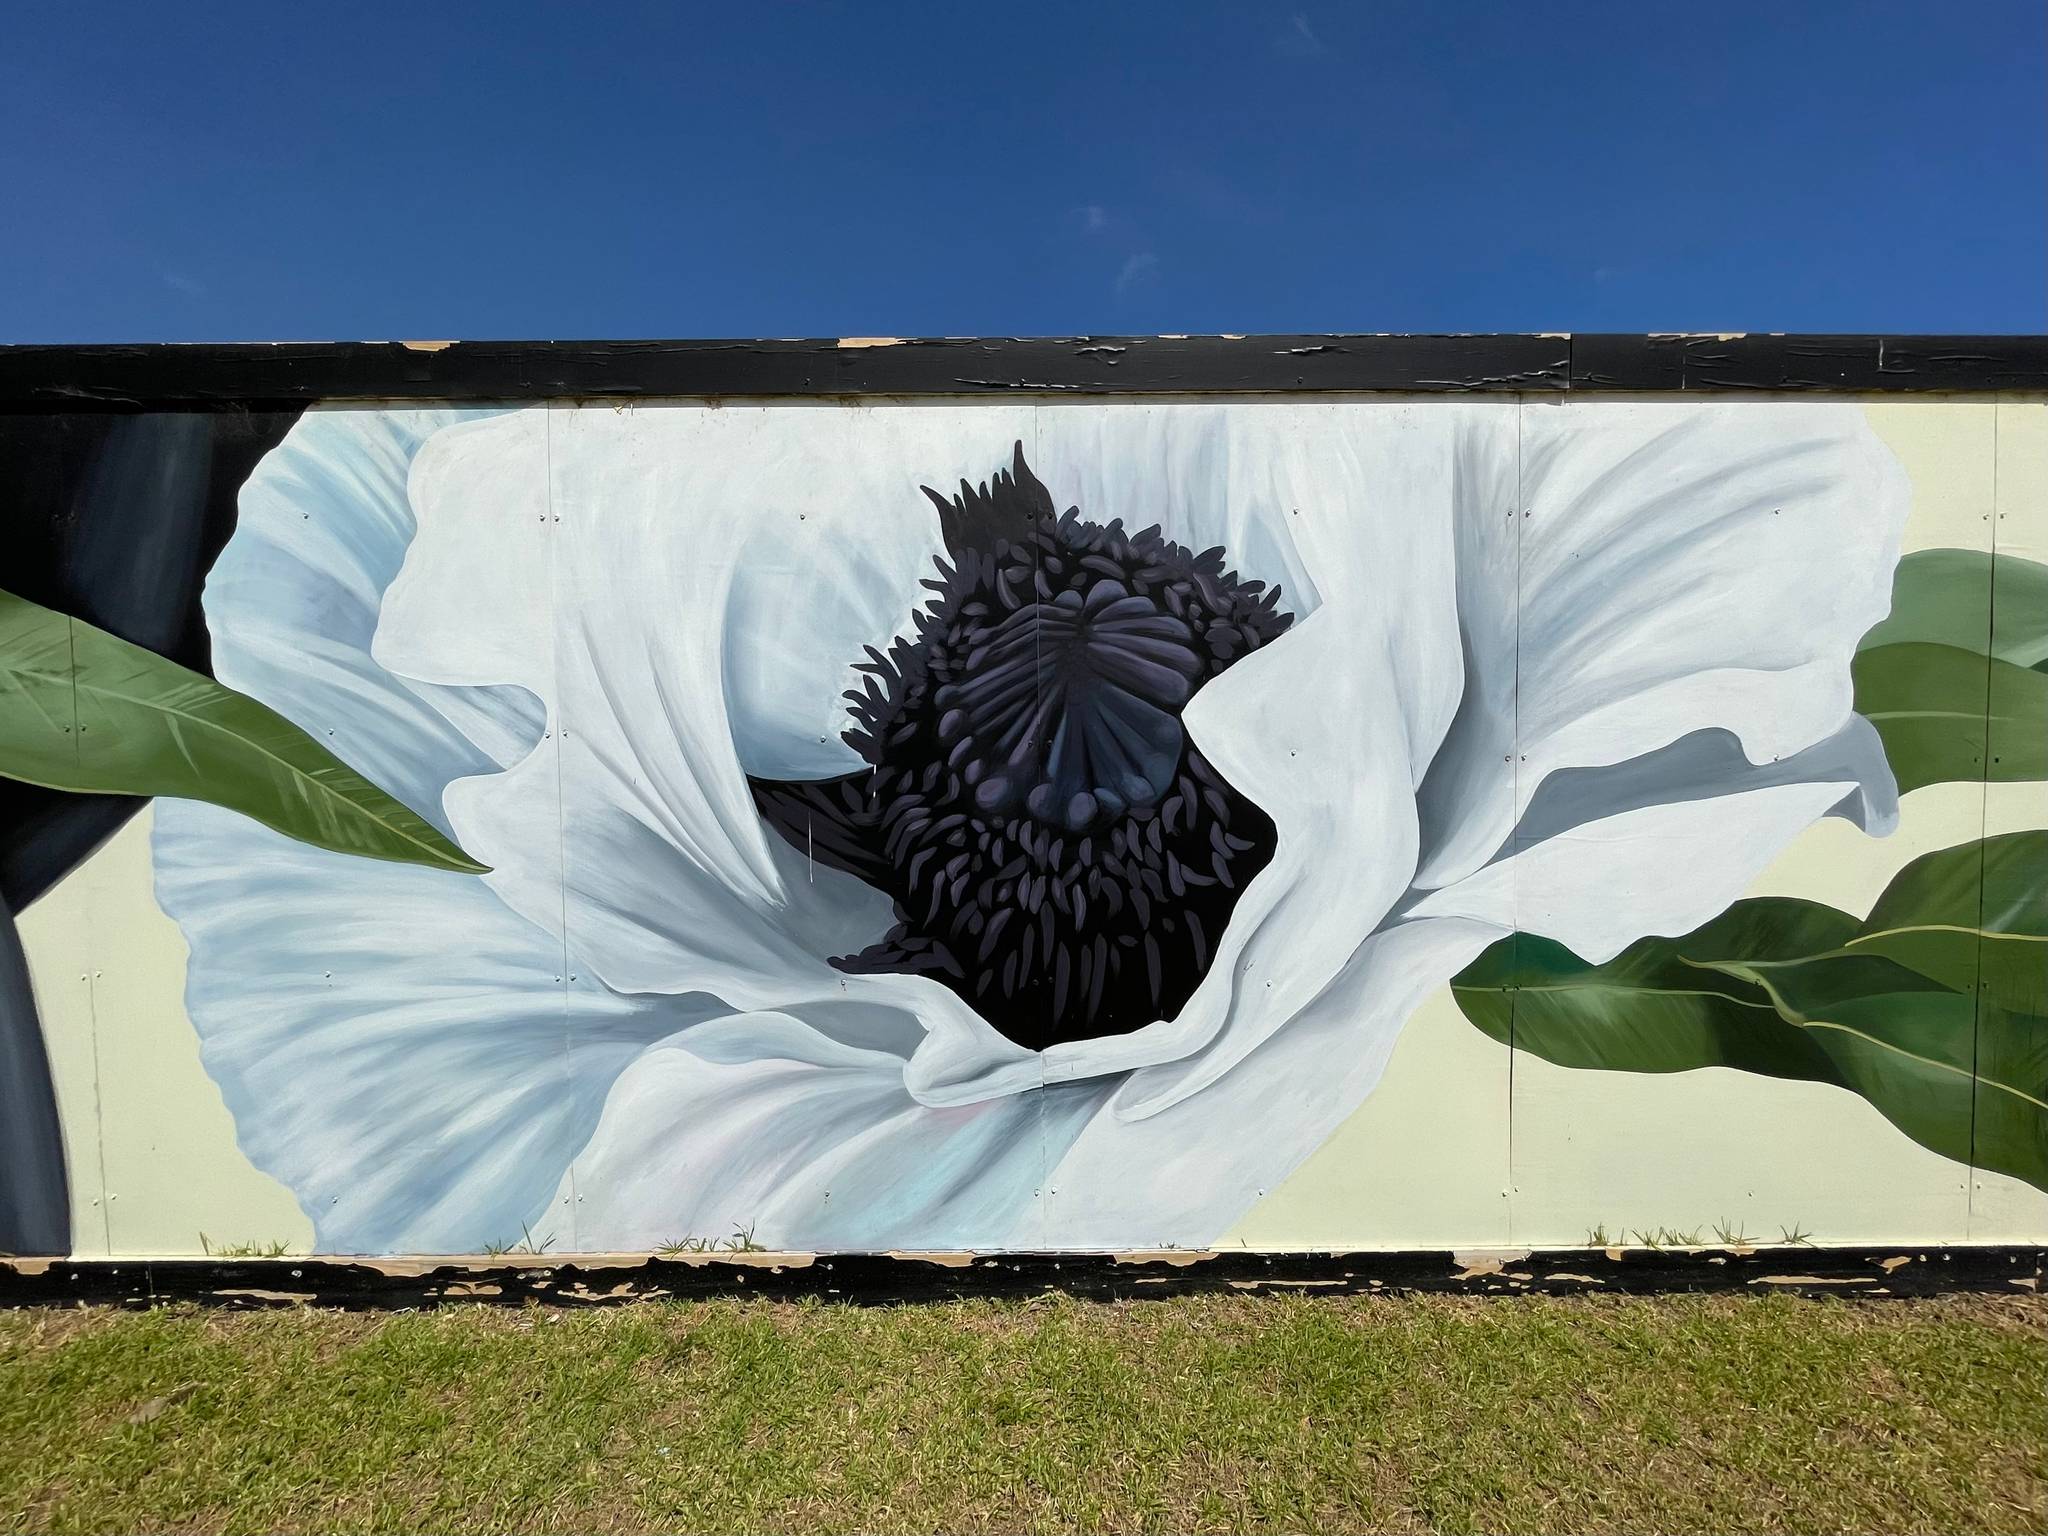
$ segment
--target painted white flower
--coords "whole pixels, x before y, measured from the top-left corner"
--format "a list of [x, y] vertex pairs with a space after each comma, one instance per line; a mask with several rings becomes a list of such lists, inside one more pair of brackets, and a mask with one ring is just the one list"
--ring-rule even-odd
[[[239, 528], [206, 584], [218, 676], [281, 711], [493, 866], [482, 878], [334, 856], [195, 802], [158, 807], [158, 894], [191, 943], [188, 1008], [249, 1157], [296, 1192], [325, 1251], [465, 1251], [531, 1229], [558, 1251], [632, 1249], [741, 1231], [790, 1249], [1200, 1245], [1215, 1240], [1365, 1100], [1412, 1008], [1506, 931], [1543, 933], [1598, 963], [1647, 933], [1680, 934], [1722, 910], [1800, 829], [1829, 812], [1888, 831], [1897, 799], [1873, 729], [1851, 711], [1850, 652], [1885, 610], [1907, 504], [1903, 476], [1851, 406], [1796, 403], [1294, 403], [1277, 401], [311, 411], [244, 487]], [[1133, 698], [1091, 705], [1101, 803], [1035, 803], [1036, 826], [1105, 838], [1124, 797], [1170, 797], [1178, 735], [1271, 829], [1221, 928], [1148, 984], [1176, 1000], [1170, 1017], [1104, 1023], [1070, 1001], [1036, 1050], [988, 998], [1026, 985], [840, 964], [891, 933], [891, 898], [800, 838], [771, 789], [873, 770], [843, 738], [854, 665], [903, 635], [952, 545], [924, 486], [983, 485], [1017, 445], [1055, 507], [1204, 550], [1281, 591], [1292, 626], [1222, 663], [1137, 602], [1121, 641], [1098, 614], [1129, 595], [1113, 560], [1088, 578], [1098, 669], [1125, 667]], [[1001, 736], [1001, 709], [948, 720], [945, 740]], [[961, 862], [933, 912], [994, 872]], [[1148, 657], [1193, 677], [1185, 704]], [[1059, 778], [1050, 747], [1019, 769]], [[1139, 975], [1137, 929], [1114, 975]]]

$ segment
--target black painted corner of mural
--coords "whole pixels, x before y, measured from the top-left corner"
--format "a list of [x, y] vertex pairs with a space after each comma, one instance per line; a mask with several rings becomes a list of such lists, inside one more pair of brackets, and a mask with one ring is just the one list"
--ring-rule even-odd
[[929, 593], [886, 652], [868, 648], [844, 740], [869, 766], [827, 781], [750, 781], [762, 817], [792, 846], [891, 897], [895, 926], [862, 951], [835, 962], [847, 972], [923, 974], [949, 987], [1012, 1041], [1029, 1048], [1129, 1032], [1179, 1011], [1208, 969], [1241, 890], [1273, 857], [1273, 822], [1217, 772], [1188, 737], [1180, 715], [1198, 688], [1290, 626], [1280, 589], [1227, 568], [1224, 548], [1193, 551], [1164, 537], [1158, 522], [1131, 533], [1120, 519], [1089, 521], [1077, 506], [1060, 513], [1017, 444], [1008, 467], [948, 494], [924, 488], [937, 511], [944, 549], [923, 585]]
[[[292, 409], [108, 413], [0, 414], [0, 486], [8, 501], [7, 556], [0, 589], [78, 618], [197, 671], [210, 672], [210, 652], [199, 598], [204, 576], [233, 531], [239, 489], [263, 456], [279, 443], [301, 412]], [[141, 803], [125, 796], [74, 794], [0, 778], [0, 902], [18, 912], [106, 839]]]
[[[233, 530], [239, 489], [260, 459], [281, 440], [301, 411], [301, 409], [0, 414], [0, 488], [7, 500], [3, 588], [17, 596], [78, 618], [197, 670], [210, 670], [200, 594], [205, 573]], [[110, 836], [142, 802], [127, 796], [65, 793], [0, 777], [0, 1250], [28, 1254], [64, 1253], [70, 1247], [68, 1186], [48, 1061], [13, 917]]]

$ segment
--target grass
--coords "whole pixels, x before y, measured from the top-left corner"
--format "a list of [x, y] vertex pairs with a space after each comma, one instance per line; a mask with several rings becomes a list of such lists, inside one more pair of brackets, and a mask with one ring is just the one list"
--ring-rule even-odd
[[754, 1253], [767, 1251], [754, 1238], [754, 1228], [750, 1226], [737, 1227], [728, 1237], [689, 1237], [672, 1239], [657, 1246], [654, 1251], [657, 1257], [674, 1258], [695, 1254], [738, 1253]]
[[486, 1254], [491, 1257], [503, 1257], [509, 1255], [545, 1255], [555, 1239], [551, 1236], [536, 1243], [529, 1226], [522, 1222], [522, 1239], [515, 1242], [488, 1242], [484, 1245]]
[[454, 1307], [423, 1314], [72, 1309], [0, 1313], [0, 1528], [113, 1531], [690, 1529], [921, 1530], [1259, 1529], [1793, 1531], [2041, 1531], [2048, 1515], [2048, 1300], [2009, 1298], [1857, 1303], [1781, 1296], [1512, 1299], [1204, 1295], [1107, 1306], [1060, 1298], [878, 1308], [724, 1300], [571, 1312]]
[[284, 1241], [221, 1243], [211, 1241], [203, 1231], [198, 1235], [202, 1254], [215, 1258], [276, 1258], [286, 1256], [290, 1247]]

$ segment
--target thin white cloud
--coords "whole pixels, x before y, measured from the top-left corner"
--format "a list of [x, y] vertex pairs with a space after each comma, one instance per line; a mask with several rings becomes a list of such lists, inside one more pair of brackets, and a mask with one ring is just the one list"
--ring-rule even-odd
[[1305, 14], [1296, 13], [1291, 16], [1289, 24], [1274, 38], [1273, 47], [1282, 57], [1303, 58], [1325, 55], [1329, 51], [1312, 27]]
[[1149, 250], [1133, 254], [1125, 261], [1116, 279], [1115, 290], [1119, 298], [1128, 293], [1133, 287], [1151, 280], [1156, 274], [1159, 265], [1157, 255]]

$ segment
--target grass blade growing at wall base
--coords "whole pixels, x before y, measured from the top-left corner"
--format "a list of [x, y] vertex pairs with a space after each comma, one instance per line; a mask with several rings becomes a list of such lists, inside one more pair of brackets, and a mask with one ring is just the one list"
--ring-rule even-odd
[[0, 775], [63, 790], [199, 799], [241, 812], [295, 839], [340, 852], [466, 872], [484, 869], [424, 819], [353, 770], [284, 716], [220, 683], [74, 618], [0, 591]]

